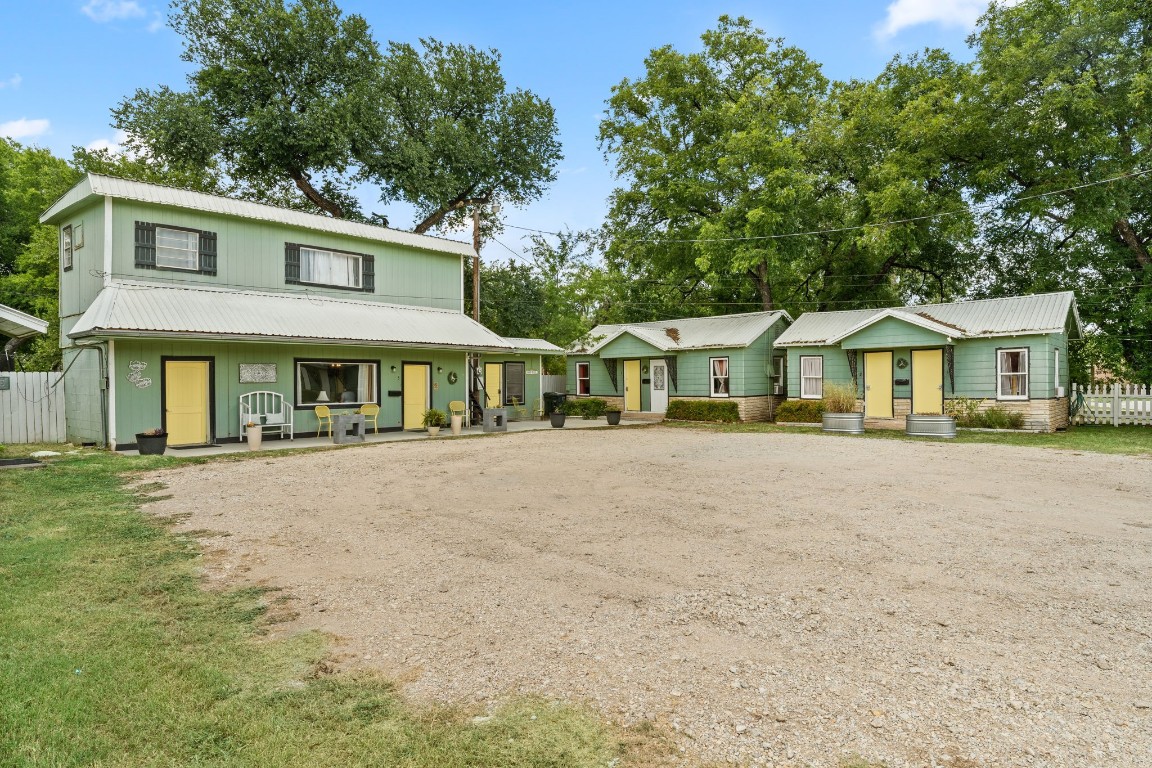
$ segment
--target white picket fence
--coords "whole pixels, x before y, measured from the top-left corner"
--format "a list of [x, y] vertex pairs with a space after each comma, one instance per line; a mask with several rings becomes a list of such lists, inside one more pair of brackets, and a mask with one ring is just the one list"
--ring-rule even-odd
[[1123, 425], [1152, 425], [1152, 390], [1147, 385], [1121, 384], [1084, 386], [1073, 384], [1073, 405], [1082, 398], [1080, 407], [1072, 418], [1072, 423], [1079, 425], [1089, 424], [1118, 426]]
[[64, 387], [61, 372], [0, 373], [0, 443], [10, 444], [23, 443], [49, 443], [64, 442], [66, 437]]

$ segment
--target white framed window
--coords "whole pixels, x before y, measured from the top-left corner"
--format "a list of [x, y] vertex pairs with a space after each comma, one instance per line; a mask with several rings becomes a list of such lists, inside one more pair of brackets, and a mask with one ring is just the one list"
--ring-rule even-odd
[[730, 396], [729, 361], [729, 357], [718, 357], [709, 359], [711, 385], [710, 390], [710, 397], [719, 398], [725, 398]]
[[62, 271], [67, 271], [73, 269], [73, 241], [72, 226], [68, 225], [61, 228], [61, 265]]
[[576, 395], [590, 395], [590, 363], [586, 362], [576, 362]]
[[1029, 400], [1029, 352], [1028, 348], [997, 349], [997, 400]]
[[300, 257], [300, 281], [321, 285], [353, 288], [360, 289], [362, 272], [361, 255], [322, 250], [302, 246], [299, 251]]
[[321, 405], [360, 405], [368, 403], [378, 403], [377, 387], [378, 377], [378, 363], [363, 361], [330, 361], [296, 360], [296, 405], [302, 407]]
[[800, 356], [800, 395], [801, 399], [822, 399], [823, 395], [822, 387], [823, 379], [823, 356]]
[[190, 270], [199, 270], [199, 232], [158, 226], [155, 230], [156, 245], [155, 254], [155, 266], [164, 268]]
[[772, 372], [771, 381], [773, 385], [773, 394], [784, 394], [786, 390], [786, 357], [778, 355], [772, 357]]

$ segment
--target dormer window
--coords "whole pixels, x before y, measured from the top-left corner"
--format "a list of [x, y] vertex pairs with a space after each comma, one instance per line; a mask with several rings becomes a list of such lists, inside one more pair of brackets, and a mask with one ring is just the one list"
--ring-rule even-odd
[[136, 268], [187, 271], [210, 275], [217, 274], [217, 233], [172, 225], [137, 221], [135, 225], [135, 264]]
[[293, 243], [285, 243], [285, 284], [299, 284], [366, 292], [374, 292], [374, 256]]

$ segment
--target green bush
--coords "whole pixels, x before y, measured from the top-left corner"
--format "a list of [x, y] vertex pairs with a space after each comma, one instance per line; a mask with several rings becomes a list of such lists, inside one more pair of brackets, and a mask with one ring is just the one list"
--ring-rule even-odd
[[586, 419], [594, 419], [602, 417], [607, 407], [607, 403], [604, 399], [598, 398], [577, 398], [567, 400], [561, 404], [559, 410], [567, 416], [581, 416]]
[[1022, 429], [1024, 425], [1024, 415], [1019, 412], [1010, 411], [1001, 406], [993, 406], [979, 414], [980, 426], [991, 429]]
[[705, 401], [683, 400], [675, 400], [670, 403], [666, 412], [666, 418], [676, 420], [718, 422], [730, 423], [740, 421], [739, 411], [736, 403], [729, 400]]
[[946, 414], [956, 419], [957, 426], [961, 427], [993, 429], [1022, 429], [1024, 425], [1024, 414], [1008, 410], [1002, 406], [991, 406], [982, 411], [980, 408], [984, 401], [971, 398], [959, 397], [948, 401], [945, 405]]
[[857, 409], [857, 391], [853, 385], [845, 384], [827, 384], [823, 390], [824, 413], [854, 413]]
[[824, 402], [820, 400], [786, 400], [778, 406], [775, 416], [776, 422], [821, 423], [824, 410]]

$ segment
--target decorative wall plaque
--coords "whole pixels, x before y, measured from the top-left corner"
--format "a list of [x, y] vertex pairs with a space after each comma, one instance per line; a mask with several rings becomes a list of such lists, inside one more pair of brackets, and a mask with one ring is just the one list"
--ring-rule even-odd
[[239, 364], [239, 383], [275, 383], [277, 380], [277, 364]]
[[128, 365], [130, 372], [126, 377], [129, 382], [133, 383], [136, 387], [141, 389], [150, 387], [152, 383], [152, 379], [142, 375], [148, 364], [143, 361], [132, 360]]

